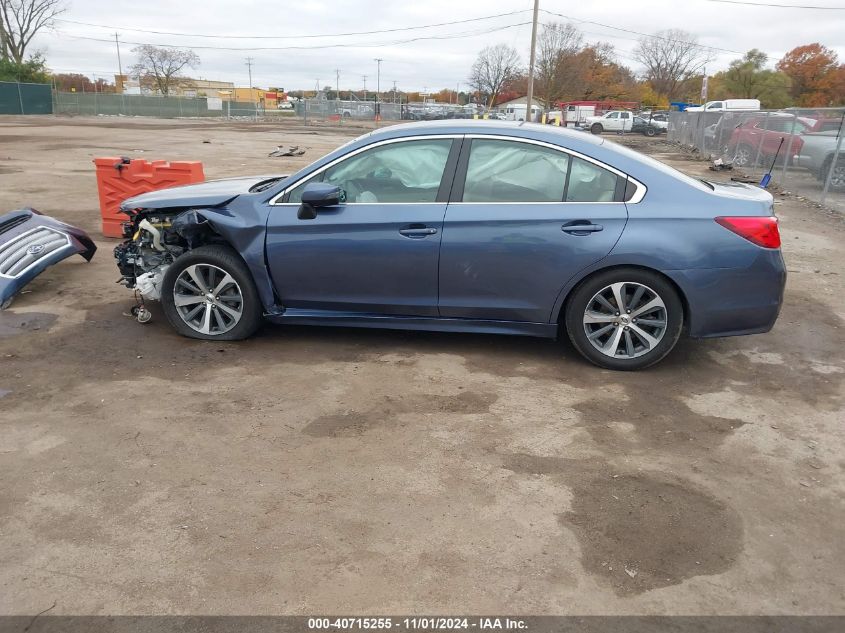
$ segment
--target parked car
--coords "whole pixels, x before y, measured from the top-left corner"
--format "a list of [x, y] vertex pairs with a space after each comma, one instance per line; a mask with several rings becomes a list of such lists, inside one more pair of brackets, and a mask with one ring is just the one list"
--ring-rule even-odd
[[633, 121], [634, 116], [631, 112], [625, 111], [610, 111], [603, 115], [599, 116], [591, 116], [587, 117], [584, 126], [594, 134], [600, 134], [605, 131], [630, 131]]
[[656, 112], [641, 113], [639, 116], [645, 120], [650, 124], [661, 129], [661, 130], [668, 131], [669, 117], [668, 113], [660, 111]]
[[651, 122], [641, 117], [635, 116], [631, 125], [630, 132], [635, 133], [640, 133], [650, 137], [666, 132], [666, 129], [662, 128]]
[[[795, 165], [810, 170], [821, 183], [825, 182], [830, 171], [838, 141], [838, 131], [833, 131], [807, 133], [803, 136], [800, 150], [794, 154], [793, 161]], [[840, 147], [840, 153], [831, 175], [830, 188], [837, 191], [845, 191], [845, 141]]]
[[601, 367], [626, 370], [649, 366], [667, 355], [683, 332], [698, 338], [766, 332], [774, 325], [781, 304], [785, 274], [772, 196], [761, 188], [735, 183], [708, 183], [683, 175], [656, 160], [609, 141], [552, 126], [494, 121], [439, 121], [392, 126], [365, 134], [290, 176], [241, 178], [215, 181], [147, 193], [124, 201], [127, 239], [114, 250], [123, 283], [148, 301], [160, 299], [165, 318], [183, 336], [214, 340], [239, 340], [254, 334], [264, 319], [277, 323], [497, 333], [549, 337], [568, 335], [578, 353]]

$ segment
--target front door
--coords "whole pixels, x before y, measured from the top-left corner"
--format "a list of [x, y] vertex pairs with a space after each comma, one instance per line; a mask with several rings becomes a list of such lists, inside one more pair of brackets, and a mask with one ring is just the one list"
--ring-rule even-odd
[[[266, 251], [273, 280], [282, 305], [297, 309], [412, 316], [437, 316], [438, 260], [444, 215], [460, 141], [452, 138], [431, 137], [386, 142], [354, 152], [350, 157], [331, 163], [295, 186], [271, 211], [268, 221]], [[302, 191], [309, 182], [337, 183], [346, 193], [346, 202], [334, 207], [319, 209], [315, 219], [297, 219]]]
[[626, 205], [621, 201], [626, 181], [624, 177], [591, 162], [550, 147], [521, 141], [474, 138], [464, 140], [464, 154], [460, 160], [453, 193], [445, 218], [440, 261], [440, 315], [447, 317], [548, 323], [560, 290], [573, 275], [607, 255], [620, 236], [627, 220]]

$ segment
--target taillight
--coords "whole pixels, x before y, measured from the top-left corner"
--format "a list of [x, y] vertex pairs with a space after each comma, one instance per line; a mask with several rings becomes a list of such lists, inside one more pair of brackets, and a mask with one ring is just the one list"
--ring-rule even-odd
[[767, 248], [779, 248], [781, 244], [777, 218], [772, 216], [732, 217], [721, 216], [715, 218], [717, 223], [744, 238], [759, 246]]

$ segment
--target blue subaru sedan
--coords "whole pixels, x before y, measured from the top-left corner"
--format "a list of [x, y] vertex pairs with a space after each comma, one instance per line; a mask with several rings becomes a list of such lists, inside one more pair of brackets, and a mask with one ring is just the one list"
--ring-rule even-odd
[[143, 302], [158, 299], [171, 326], [187, 337], [216, 340], [244, 339], [254, 333], [265, 319], [278, 323], [494, 333], [554, 338], [566, 334], [583, 357], [604, 368], [628, 370], [650, 366], [668, 355], [681, 335], [715, 337], [766, 332], [772, 328], [782, 303], [785, 274], [772, 196], [758, 187], [693, 179], [653, 159], [599, 137], [548, 126], [495, 121], [439, 121], [392, 126], [366, 134], [292, 175], [221, 180], [144, 194], [124, 202], [126, 241], [114, 250], [125, 285], [137, 290], [139, 321], [150, 317]]

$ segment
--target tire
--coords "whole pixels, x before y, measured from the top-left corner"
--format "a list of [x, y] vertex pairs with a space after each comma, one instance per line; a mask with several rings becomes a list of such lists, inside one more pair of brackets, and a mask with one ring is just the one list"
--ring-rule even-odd
[[603, 126], [599, 123], [593, 123], [590, 128], [590, 132], [593, 134], [601, 134], [604, 130]]
[[737, 148], [734, 156], [733, 165], [740, 167], [749, 167], [754, 160], [756, 160], [755, 150], [750, 145], [744, 144], [740, 144]]
[[654, 137], [657, 133], [655, 128], [650, 126], [648, 127], [647, 127], [645, 131], [645, 135], [649, 137]]
[[[832, 191], [845, 191], [845, 158], [839, 158], [835, 167], [831, 178], [830, 189]], [[824, 187], [831, 165], [832, 158], [828, 158], [823, 164], [822, 168], [819, 174], [819, 180]]]
[[[206, 245], [187, 252], [178, 258], [168, 268], [164, 276], [161, 295], [161, 304], [167, 320], [178, 333], [186, 337], [207, 340], [240, 340], [251, 336], [262, 324], [262, 306], [251, 274], [242, 258], [231, 247], [220, 245]], [[210, 294], [203, 291], [218, 288], [218, 294], [210, 301], [206, 299]], [[231, 281], [224, 285], [227, 274]], [[192, 316], [194, 309], [199, 311]]]
[[[602, 368], [616, 370], [636, 370], [646, 368], [660, 361], [673, 349], [679, 338], [683, 327], [684, 317], [683, 305], [677, 291], [667, 279], [653, 272], [632, 268], [619, 268], [595, 274], [582, 282], [574, 291], [567, 304], [565, 318], [566, 330], [573, 345], [583, 357]], [[631, 307], [617, 314], [609, 309], [618, 306], [615, 297], [618, 290], [625, 304], [631, 303]], [[648, 305], [655, 306], [647, 309], [637, 318], [637, 312]], [[609, 304], [603, 304], [597, 296], [602, 296]]]

